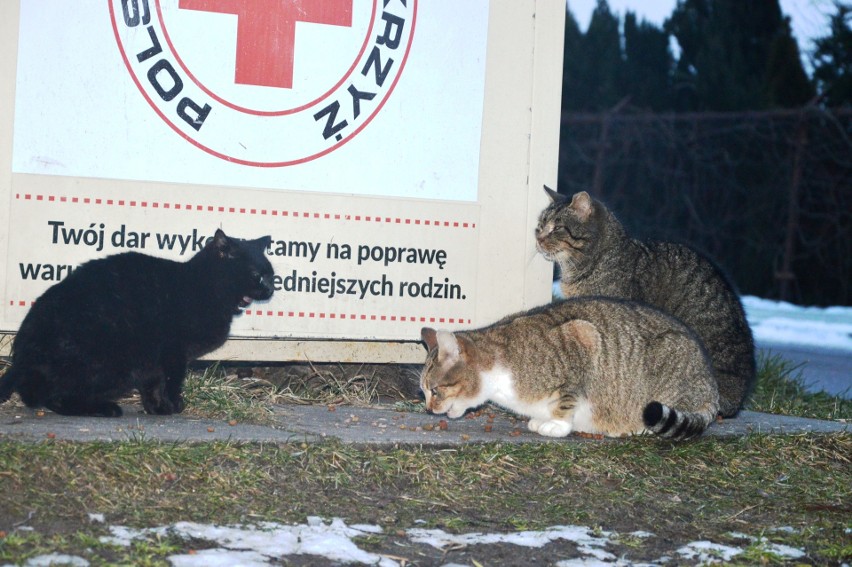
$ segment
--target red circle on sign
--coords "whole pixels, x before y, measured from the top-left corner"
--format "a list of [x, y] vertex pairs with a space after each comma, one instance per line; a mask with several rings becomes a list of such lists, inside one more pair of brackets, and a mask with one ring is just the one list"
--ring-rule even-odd
[[[405, 21], [409, 25], [406, 43], [396, 72], [372, 111], [363, 113], [364, 117], [351, 125], [351, 130], [344, 136], [337, 135], [333, 138], [338, 141], [328, 146], [317, 144], [305, 151], [305, 155], [297, 157], [293, 156], [287, 159], [251, 159], [239, 154], [228, 153], [222, 146], [229, 145], [215, 140], [199, 140], [187, 126], [167, 115], [160, 103], [156, 102], [143, 82], [146, 77], [143, 69], [137, 70], [137, 57], [130, 58], [124, 41], [132, 42], [139, 34], [135, 35], [127, 29], [137, 29], [139, 23], [124, 22], [130, 28], [120, 27], [116, 14], [116, 2], [122, 2], [126, 0], [111, 0], [108, 5], [113, 32], [123, 61], [131, 76], [133, 82], [148, 104], [167, 125], [189, 143], [209, 154], [228, 162], [243, 165], [266, 168], [290, 166], [309, 162], [326, 155], [341, 147], [361, 132], [383, 108], [397, 85], [409, 56], [415, 31], [418, 0], [409, 0], [410, 20]], [[301, 105], [297, 108], [284, 111], [261, 111], [243, 112], [240, 107], [220, 101], [218, 96], [217, 101], [237, 115], [252, 116], [276, 122], [270, 125], [271, 131], [279, 131], [286, 132], [286, 125], [279, 122], [289, 116], [295, 116], [322, 101], [324, 98], [317, 98], [309, 104]], [[160, 31], [163, 31], [162, 14], [160, 8], [160, 0], [151, 0], [156, 2], [158, 21], [143, 22], [152, 38], [155, 31], [155, 25], [159, 25]], [[370, 25], [376, 25], [377, 0], [374, 0]], [[193, 76], [192, 83], [194, 87], [208, 94]], [[169, 41], [169, 55], [178, 61], [174, 48]], [[360, 56], [363, 58], [369, 44], [369, 40], [361, 48]], [[357, 68], [359, 60], [350, 66], [350, 77], [355, 76], [351, 72]], [[345, 79], [337, 81], [337, 89], [345, 83]], [[178, 63], [181, 70], [189, 75], [182, 63]], [[324, 95], [327, 99], [330, 93], [334, 92], [333, 88]], [[145, 44], [146, 51], [151, 49], [151, 44]], [[149, 67], [147, 80], [152, 81]], [[143, 5], [147, 5], [147, 0], [139, 0]], [[136, 0], [133, 0], [133, 7], [137, 9]], [[139, 64], [146, 60], [139, 58]], [[314, 114], [313, 120], [319, 120]], [[267, 154], [274, 152], [274, 147]], [[123, 37], [122, 32], [129, 35]], [[146, 13], [146, 17], [153, 15]], [[122, 4], [123, 9], [127, 5]], [[245, 149], [245, 145], [239, 144]], [[232, 143], [236, 140], [230, 139]]]
[[366, 35], [358, 53], [344, 75], [340, 78], [338, 82], [320, 96], [306, 103], [294, 108], [277, 111], [265, 111], [252, 109], [233, 103], [218, 95], [205, 85], [193, 74], [180, 56], [171, 39], [161, 7], [161, 0], [156, 0], [156, 8], [160, 19], [163, 35], [176, 60], [182, 69], [187, 75], [202, 91], [215, 100], [226, 106], [244, 113], [262, 116], [277, 116], [295, 113], [310, 108], [333, 93], [351, 74], [366, 50], [369, 43], [370, 33], [376, 17], [378, 0], [374, 0], [370, 20]]

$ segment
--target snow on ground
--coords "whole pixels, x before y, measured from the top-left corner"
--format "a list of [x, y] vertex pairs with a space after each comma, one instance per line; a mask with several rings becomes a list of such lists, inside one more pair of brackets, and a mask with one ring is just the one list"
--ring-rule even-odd
[[763, 299], [746, 295], [742, 299], [748, 320], [757, 343], [765, 343], [804, 345], [852, 351], [852, 307], [803, 307], [784, 302]]
[[[774, 344], [815, 346], [852, 352], [852, 307], [833, 306], [829, 307], [803, 307], [786, 302], [764, 299], [752, 296], [743, 296], [742, 302], [756, 342]], [[554, 282], [552, 290], [554, 297], [563, 298], [558, 282]]]
[[[266, 522], [255, 525], [220, 526], [187, 522], [146, 529], [132, 529], [121, 526], [110, 526], [111, 536], [102, 537], [101, 542], [121, 546], [129, 546], [135, 541], [174, 536], [209, 548], [167, 557], [170, 564], [176, 567], [211, 567], [226, 566], [263, 567], [280, 563], [280, 559], [295, 555], [322, 557], [343, 564], [362, 564], [389, 567], [402, 565], [403, 559], [369, 552], [358, 547], [355, 538], [383, 533], [382, 527], [369, 525], [347, 525], [340, 517], [327, 521], [317, 517], [309, 517], [306, 524], [288, 525]], [[405, 535], [411, 543], [429, 545], [440, 550], [461, 546], [497, 544], [517, 546], [519, 558], [530, 548], [539, 548], [556, 541], [564, 541], [576, 545], [576, 557], [560, 561], [559, 567], [588, 566], [612, 566], [635, 567], [668, 563], [672, 558], [664, 556], [650, 563], [632, 563], [607, 551], [606, 547], [623, 536], [618, 534], [579, 526], [555, 526], [544, 530], [509, 533], [484, 533], [450, 534], [442, 530], [414, 528], [406, 531]], [[711, 562], [720, 559], [730, 561], [750, 547], [759, 546], [782, 558], [794, 560], [806, 555], [801, 550], [776, 544], [744, 534], [730, 533], [730, 538], [745, 541], [743, 546], [724, 545], [708, 541], [696, 541], [681, 546], [674, 553], [685, 559]], [[70, 565], [84, 567], [90, 565], [84, 558], [52, 554], [30, 558], [24, 566]], [[634, 531], [630, 536], [640, 538], [653, 538], [655, 534]]]

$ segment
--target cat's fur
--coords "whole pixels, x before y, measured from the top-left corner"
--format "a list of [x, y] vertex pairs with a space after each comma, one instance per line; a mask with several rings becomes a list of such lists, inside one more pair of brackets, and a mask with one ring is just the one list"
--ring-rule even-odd
[[452, 333], [425, 328], [420, 333], [429, 351], [420, 382], [428, 411], [455, 418], [488, 401], [530, 418], [528, 428], [542, 435], [560, 437], [575, 431], [614, 437], [649, 432], [678, 440], [701, 434], [715, 418], [718, 410], [718, 391], [709, 360], [697, 337], [679, 321], [649, 306], [612, 298], [586, 297], [562, 301], [508, 317], [484, 329]]
[[273, 292], [273, 270], [265, 254], [271, 237], [248, 240], [231, 238], [219, 229], [202, 250], [185, 263], [129, 252], [86, 262], [38, 298], [20, 326], [13, 345], [12, 366], [0, 380], [0, 402], [6, 401], [16, 390], [28, 407], [45, 407], [64, 415], [120, 416], [122, 411], [116, 400], [137, 388], [146, 412], [153, 414], [170, 414], [184, 410], [182, 387], [188, 363], [225, 343], [233, 317], [253, 300], [268, 300]]
[[700, 337], [709, 354], [717, 377], [720, 399], [720, 414], [724, 417], [735, 417], [753, 390], [756, 379], [754, 343], [741, 302], [731, 282], [711, 260], [687, 246], [668, 242], [644, 241], [630, 238], [621, 224], [603, 204], [582, 191], [569, 198], [544, 187], [553, 202], [541, 213], [535, 233], [538, 250], [548, 259], [557, 263], [561, 271], [561, 289], [565, 297], [593, 295], [617, 297], [647, 303], [681, 320]]

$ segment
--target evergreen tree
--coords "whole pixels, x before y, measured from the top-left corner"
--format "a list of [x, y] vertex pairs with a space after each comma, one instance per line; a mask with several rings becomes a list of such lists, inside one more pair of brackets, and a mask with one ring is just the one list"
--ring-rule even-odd
[[564, 111], [602, 111], [612, 106], [624, 97], [622, 82], [624, 64], [621, 49], [621, 37], [619, 31], [619, 19], [610, 10], [606, 0], [599, 0], [593, 13], [586, 33], [581, 32], [577, 23], [570, 11], [566, 11], [566, 27], [564, 45], [562, 107]]
[[618, 17], [612, 13], [606, 0], [599, 0], [591, 16], [589, 27], [583, 38], [582, 57], [587, 59], [586, 77], [588, 81], [588, 110], [605, 110], [615, 105], [624, 97], [623, 80], [623, 62], [621, 46], [620, 23]]
[[837, 12], [830, 17], [830, 34], [814, 41], [815, 48], [813, 60], [814, 78], [825, 105], [832, 107], [847, 106], [852, 105], [852, 26], [852, 5], [837, 2], [835, 5]]
[[792, 35], [789, 16], [784, 21], [784, 25], [771, 45], [767, 66], [766, 94], [768, 106], [792, 108], [803, 106], [813, 99], [815, 95], [815, 90], [802, 65], [798, 44]]
[[575, 18], [570, 10], [566, 10], [563, 62], [562, 91], [562, 102], [561, 107], [563, 111], [576, 111], [585, 108], [587, 102], [583, 84], [585, 66], [589, 59], [582, 54], [583, 35]]
[[631, 98], [632, 105], [640, 108], [661, 111], [672, 109], [673, 101], [671, 78], [673, 59], [669, 45], [669, 35], [661, 29], [645, 21], [638, 22], [635, 14], [627, 11], [624, 21], [624, 46], [625, 50], [624, 73], [624, 89]]
[[676, 38], [681, 48], [681, 54], [676, 67], [675, 81], [680, 93], [679, 104], [683, 110], [727, 110], [762, 109], [777, 105], [797, 105], [807, 101], [802, 78], [806, 78], [788, 22], [782, 14], [778, 0], [678, 0], [675, 10], [665, 24], [665, 29]]

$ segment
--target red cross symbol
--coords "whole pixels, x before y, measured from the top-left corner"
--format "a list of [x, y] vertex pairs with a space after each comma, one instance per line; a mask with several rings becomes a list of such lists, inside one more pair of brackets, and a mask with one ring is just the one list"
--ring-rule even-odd
[[183, 9], [231, 14], [238, 16], [235, 83], [242, 84], [287, 88], [292, 88], [293, 79], [296, 23], [302, 22], [352, 27], [352, 0], [180, 0], [179, 7]]

